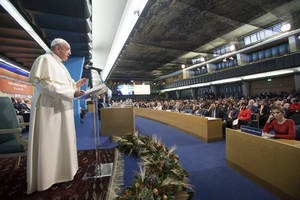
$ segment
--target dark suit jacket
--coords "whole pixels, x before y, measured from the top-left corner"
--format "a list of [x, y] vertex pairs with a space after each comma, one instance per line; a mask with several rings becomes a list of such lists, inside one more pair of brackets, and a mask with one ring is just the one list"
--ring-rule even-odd
[[237, 109], [233, 109], [231, 110], [227, 110], [224, 116], [224, 118], [226, 121], [230, 121], [230, 120], [228, 117], [229, 113], [232, 111], [231, 115], [232, 119], [231, 120], [233, 120], [237, 119], [238, 113], [239, 111]]
[[[223, 111], [219, 108], [217, 106], [215, 109], [215, 116], [216, 118], [220, 118], [223, 119], [224, 115]], [[213, 110], [209, 110], [206, 115], [206, 116], [211, 117], [213, 117]]]

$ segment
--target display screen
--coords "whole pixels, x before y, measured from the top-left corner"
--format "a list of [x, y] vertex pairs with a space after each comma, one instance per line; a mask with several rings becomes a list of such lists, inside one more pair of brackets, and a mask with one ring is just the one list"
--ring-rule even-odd
[[150, 93], [150, 85], [146, 85], [145, 84], [141, 85], [134, 85], [134, 94], [137, 95], [149, 95]]
[[150, 94], [150, 85], [148, 84], [136, 85], [138, 84], [131, 85], [133, 84], [120, 84], [122, 85], [118, 85], [117, 88], [118, 94], [125, 95], [146, 95]]
[[121, 84], [123, 85], [118, 85], [117, 88], [118, 93], [122, 95], [133, 95], [133, 90], [134, 92], [133, 87], [133, 85], [125, 84]]

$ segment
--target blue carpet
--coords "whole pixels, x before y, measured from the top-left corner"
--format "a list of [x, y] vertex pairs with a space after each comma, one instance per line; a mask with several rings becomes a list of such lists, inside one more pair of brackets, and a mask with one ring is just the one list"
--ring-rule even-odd
[[[274, 195], [265, 190], [250, 180], [230, 168], [226, 166], [225, 141], [222, 141], [210, 143], [203, 142], [203, 141], [171, 127], [158, 122], [139, 117], [136, 117], [135, 121], [137, 133], [150, 136], [155, 135], [165, 144], [169, 147], [176, 146], [175, 152], [179, 155], [181, 164], [190, 174], [190, 183], [194, 186], [195, 194], [193, 200], [218, 200], [222, 199], [241, 200], [239, 199], [248, 200], [272, 200], [277, 199]], [[81, 124], [76, 127], [77, 141], [78, 150], [85, 149], [95, 149], [93, 126], [93, 117], [92, 113], [87, 113], [87, 117], [83, 119]], [[139, 172], [138, 163], [138, 159], [134, 157], [124, 155], [124, 186], [129, 186], [133, 180], [135, 175]], [[116, 145], [116, 144], [110, 142], [109, 137], [100, 136], [100, 148], [109, 148]]]
[[[84, 150], [95, 149], [94, 123], [93, 114], [92, 112], [88, 112], [85, 118], [81, 120], [81, 123], [76, 126], [76, 128], [77, 146], [78, 150]], [[116, 143], [111, 142], [109, 136], [101, 136], [101, 123], [99, 123], [99, 127], [98, 129], [100, 132], [100, 136], [98, 142], [99, 145], [101, 149], [112, 148], [116, 147]]]
[[[274, 195], [262, 188], [252, 181], [241, 175], [227, 166], [226, 164], [225, 145], [225, 141], [207, 143], [176, 129], [158, 122], [139, 117], [136, 117], [136, 128], [139, 134], [148, 135], [156, 135], [165, 144], [169, 147], [176, 146], [176, 153], [179, 155], [181, 164], [190, 174], [190, 182], [194, 187], [195, 193], [194, 200], [210, 200], [229, 199], [258, 200], [262, 199], [267, 200], [272, 200], [277, 199]], [[130, 184], [129, 181], [133, 179], [134, 173], [131, 172], [137, 169], [137, 160], [126, 158], [125, 163], [124, 181], [126, 186]]]

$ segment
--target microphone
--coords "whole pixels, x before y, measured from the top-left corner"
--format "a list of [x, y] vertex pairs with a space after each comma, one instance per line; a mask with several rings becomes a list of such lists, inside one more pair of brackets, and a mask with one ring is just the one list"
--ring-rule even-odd
[[99, 75], [100, 80], [103, 84], [103, 81], [101, 75], [102, 69], [93, 67], [90, 65], [88, 64], [83, 67], [87, 70], [91, 70], [92, 69], [97, 71]]
[[88, 70], [92, 70], [90, 69], [96, 70], [100, 75], [100, 73], [102, 70], [102, 69], [94, 67], [93, 67], [90, 65], [85, 65], [84, 68]]

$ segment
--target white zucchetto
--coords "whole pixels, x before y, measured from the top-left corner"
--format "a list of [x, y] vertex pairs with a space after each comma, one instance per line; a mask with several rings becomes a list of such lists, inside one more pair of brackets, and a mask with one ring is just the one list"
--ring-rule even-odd
[[69, 43], [65, 40], [61, 38], [56, 38], [54, 39], [53, 39], [51, 43], [51, 47], [58, 45], [56, 44], [67, 43], [67, 44]]

